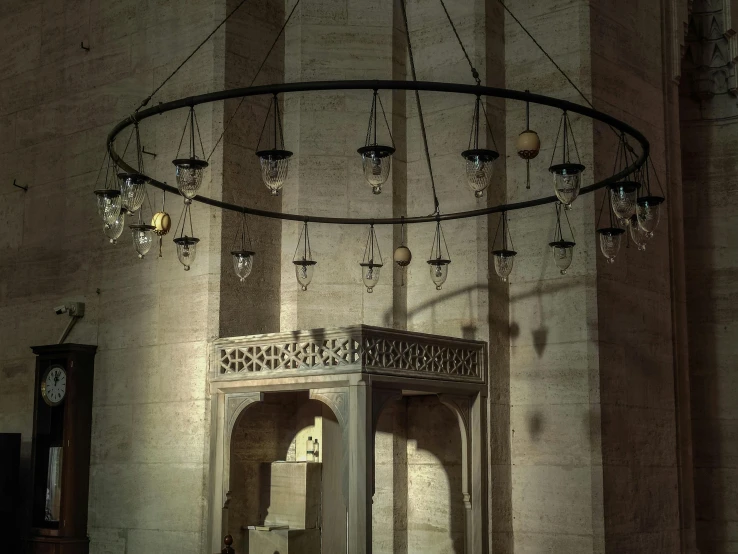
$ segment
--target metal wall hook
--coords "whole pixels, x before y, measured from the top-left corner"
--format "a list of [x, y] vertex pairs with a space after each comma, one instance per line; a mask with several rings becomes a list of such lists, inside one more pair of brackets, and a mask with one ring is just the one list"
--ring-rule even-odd
[[24, 186], [17, 184], [17, 183], [16, 179], [14, 179], [12, 184], [13, 186], [21, 189], [25, 192], [29, 191], [28, 190], [28, 186]]
[[84, 41], [83, 40], [80, 44], [81, 48], [87, 52], [91, 51], [90, 50], [90, 47], [84, 45]]
[[142, 146], [141, 150], [142, 154], [146, 154], [155, 158], [157, 157], [157, 154], [152, 152], [147, 151], [145, 148], [145, 146]]

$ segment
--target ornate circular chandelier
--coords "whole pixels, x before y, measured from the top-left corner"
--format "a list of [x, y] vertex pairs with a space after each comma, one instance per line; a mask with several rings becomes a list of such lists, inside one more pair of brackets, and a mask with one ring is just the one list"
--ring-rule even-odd
[[[517, 253], [513, 248], [508, 222], [508, 213], [550, 203], [556, 212], [556, 225], [549, 245], [556, 266], [563, 275], [572, 264], [576, 245], [567, 213], [579, 196], [606, 188], [597, 228], [601, 252], [611, 264], [617, 257], [624, 236], [642, 251], [658, 226], [663, 197], [652, 193], [651, 177], [658, 178], [649, 159], [650, 146], [644, 135], [626, 123], [594, 108], [530, 92], [483, 86], [457, 34], [477, 84], [465, 84], [417, 81], [404, 0], [398, 0], [402, 8], [413, 80], [351, 80], [274, 84], [219, 91], [175, 100], [142, 110], [168, 79], [145, 100], [136, 112], [116, 125], [107, 137], [107, 165], [103, 186], [94, 191], [105, 234], [113, 243], [121, 236], [126, 218], [138, 214], [138, 222], [129, 225], [137, 253], [142, 259], [153, 245], [155, 233], [160, 238], [169, 231], [170, 219], [163, 207], [148, 224], [141, 215], [148, 198], [148, 185], [184, 198], [184, 204], [174, 237], [178, 258], [187, 271], [194, 262], [198, 240], [194, 233], [191, 211], [194, 203], [239, 213], [241, 221], [231, 253], [235, 275], [243, 282], [251, 273], [255, 259], [246, 222], [246, 215], [303, 223], [293, 261], [297, 282], [306, 292], [318, 266], [310, 248], [309, 225], [360, 225], [369, 227], [363, 259], [357, 261], [364, 286], [370, 294], [378, 282], [383, 262], [375, 226], [401, 225], [401, 242], [394, 250], [393, 259], [401, 269], [411, 264], [412, 254], [405, 243], [405, 225], [436, 223], [428, 262], [432, 284], [440, 291], [448, 276], [451, 259], [441, 225], [445, 221], [500, 215], [492, 252], [495, 271], [504, 282], [510, 276]], [[198, 194], [208, 162], [200, 135], [196, 111], [200, 105], [238, 98], [271, 97], [256, 148], [264, 194], [280, 195], [284, 188], [293, 154], [283, 131], [279, 100], [290, 94], [320, 91], [365, 91], [369, 101], [369, 120], [363, 146], [357, 145], [357, 159], [366, 185], [378, 196], [390, 175], [395, 146], [392, 131], [381, 100], [384, 92], [407, 91], [415, 94], [416, 104], [435, 209], [433, 214], [378, 218], [325, 217], [304, 213], [277, 212], [222, 201]], [[482, 197], [491, 184], [498, 153], [485, 107], [486, 100], [493, 97], [526, 103], [526, 127], [515, 143], [520, 158], [526, 162], [527, 185], [530, 189], [530, 165], [542, 149], [539, 134], [530, 128], [530, 106], [542, 106], [561, 111], [560, 121], [549, 168], [553, 194], [512, 203], [444, 214], [437, 197], [420, 96], [421, 91], [467, 96], [472, 119], [469, 142], [458, 150], [464, 161], [464, 172], [461, 176], [475, 198]], [[180, 110], [186, 111], [185, 124], [174, 164], [175, 188], [145, 171], [139, 137], [139, 127], [153, 116]], [[586, 169], [581, 162], [569, 115], [573, 113], [607, 124], [619, 138], [612, 175], [588, 186], [581, 186]], [[116, 149], [116, 138], [130, 128], [126, 150], [135, 137], [137, 168], [128, 164]], [[273, 48], [298, 5], [298, 0], [273, 44]], [[242, 4], [243, 0], [210, 35], [226, 22]], [[188, 153], [179, 156], [186, 137]], [[599, 225], [607, 206], [606, 226]], [[485, 148], [487, 134], [494, 149]], [[445, 6], [449, 24], [456, 30]]]

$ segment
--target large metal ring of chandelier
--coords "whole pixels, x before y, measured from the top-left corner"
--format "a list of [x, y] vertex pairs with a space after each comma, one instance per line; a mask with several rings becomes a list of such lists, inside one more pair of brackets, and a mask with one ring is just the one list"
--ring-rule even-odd
[[[416, 81], [388, 80], [342, 80], [317, 82], [287, 83], [226, 90], [189, 97], [160, 104], [133, 114], [116, 125], [107, 137], [107, 147], [112, 160], [126, 174], [139, 174], [151, 185], [164, 191], [180, 194], [178, 189], [138, 171], [126, 163], [114, 148], [114, 141], [123, 130], [144, 120], [163, 113], [184, 108], [191, 109], [198, 105], [237, 98], [318, 91], [363, 90], [370, 91], [420, 91], [471, 95], [477, 97], [494, 97], [547, 106], [567, 112], [576, 113], [608, 125], [623, 135], [628, 135], [640, 144], [642, 150], [632, 163], [613, 175], [586, 187], [582, 187], [579, 194], [589, 193], [627, 179], [638, 172], [646, 164], [651, 147], [643, 134], [623, 121], [597, 110], [567, 101], [527, 92], [477, 85]], [[429, 215], [380, 218], [329, 217], [271, 211], [233, 204], [198, 195], [191, 200], [225, 210], [267, 218], [325, 224], [356, 225], [391, 225], [425, 223], [470, 218], [506, 212], [559, 202], [559, 198], [554, 195], [525, 201], [451, 213], [436, 213]]]

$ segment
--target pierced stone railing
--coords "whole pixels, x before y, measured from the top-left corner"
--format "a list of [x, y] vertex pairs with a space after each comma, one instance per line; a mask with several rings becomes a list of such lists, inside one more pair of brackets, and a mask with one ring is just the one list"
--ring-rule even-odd
[[320, 373], [361, 372], [480, 383], [485, 383], [487, 370], [486, 345], [482, 342], [364, 326], [336, 329], [322, 329], [221, 339], [214, 342], [211, 354], [211, 380], [279, 377]]

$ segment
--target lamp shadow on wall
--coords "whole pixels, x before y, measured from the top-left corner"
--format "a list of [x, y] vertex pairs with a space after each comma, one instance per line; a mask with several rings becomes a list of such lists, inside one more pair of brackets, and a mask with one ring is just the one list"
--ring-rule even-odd
[[[439, 308], [445, 303], [452, 301], [461, 296], [467, 296], [469, 303], [469, 310], [470, 316], [468, 322], [460, 327], [462, 338], [473, 340], [486, 340], [477, 336], [477, 327], [474, 322], [472, 305], [473, 299], [472, 292], [477, 291], [489, 292], [489, 287], [481, 285], [472, 285], [467, 287], [444, 292], [433, 299], [420, 304], [407, 312], [406, 316], [408, 320], [428, 310], [443, 313]], [[543, 357], [548, 341], [549, 328], [546, 324], [543, 309], [543, 288], [539, 285], [533, 290], [508, 296], [510, 304], [536, 296], [538, 301], [539, 326], [530, 330], [533, 345], [539, 357]], [[514, 320], [506, 321], [490, 316], [486, 319], [492, 331], [507, 328], [511, 339], [519, 338], [521, 331], [520, 322]], [[547, 283], [546, 290], [547, 295], [559, 292], [575, 286], [562, 279], [560, 283]], [[384, 326], [391, 327], [393, 314], [392, 310], [387, 310], [383, 316]]]

